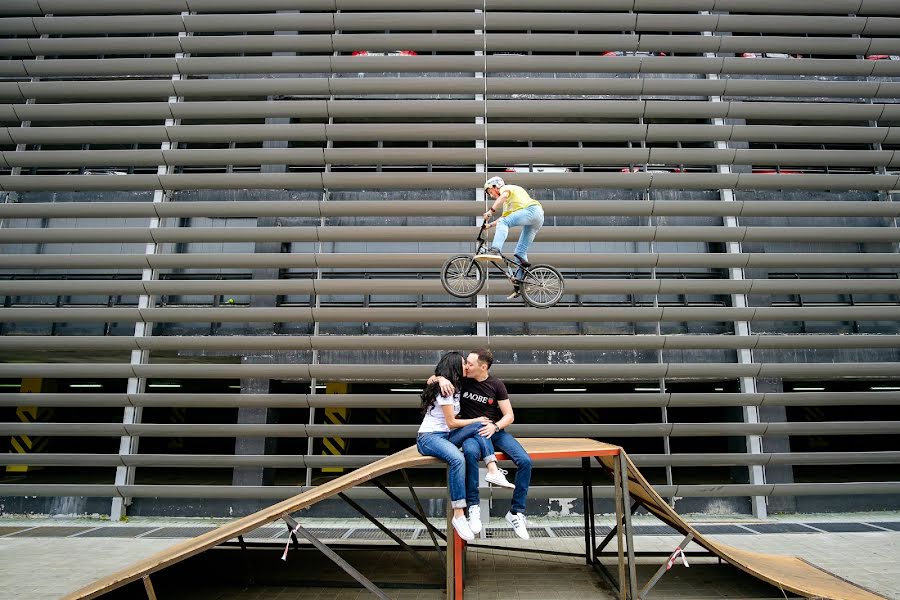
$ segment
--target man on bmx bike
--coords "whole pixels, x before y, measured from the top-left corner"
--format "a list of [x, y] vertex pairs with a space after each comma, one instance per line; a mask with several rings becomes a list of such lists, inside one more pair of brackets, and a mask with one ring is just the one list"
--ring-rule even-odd
[[[516, 185], [505, 184], [502, 178], [495, 176], [486, 180], [483, 187], [485, 191], [493, 200], [493, 204], [483, 215], [486, 228], [497, 227], [490, 248], [476, 256], [475, 259], [499, 262], [503, 261], [501, 250], [511, 227], [521, 226], [522, 230], [513, 255], [521, 266], [516, 273], [513, 293], [507, 299], [519, 298], [521, 291], [521, 282], [524, 277], [524, 271], [521, 267], [529, 267], [527, 252], [544, 222], [544, 212], [540, 203], [532, 198], [525, 189]], [[500, 207], [504, 207], [499, 219], [490, 220], [496, 214]]]

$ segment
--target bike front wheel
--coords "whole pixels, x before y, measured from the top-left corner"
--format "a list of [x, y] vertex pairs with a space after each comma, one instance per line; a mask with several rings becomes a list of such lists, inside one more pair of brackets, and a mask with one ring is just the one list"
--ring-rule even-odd
[[540, 264], [534, 265], [527, 269], [524, 280], [521, 284], [521, 294], [524, 301], [531, 306], [537, 308], [546, 308], [554, 306], [562, 297], [564, 290], [564, 279], [560, 272], [552, 266]]
[[483, 288], [485, 281], [485, 268], [470, 255], [459, 255], [448, 259], [444, 264], [441, 271], [441, 282], [445, 290], [453, 296], [460, 298], [467, 298], [475, 295]]

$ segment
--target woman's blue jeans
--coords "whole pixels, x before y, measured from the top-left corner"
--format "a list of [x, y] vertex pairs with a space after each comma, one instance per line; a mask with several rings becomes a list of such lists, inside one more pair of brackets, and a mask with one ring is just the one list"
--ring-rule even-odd
[[465, 427], [446, 432], [440, 432], [422, 433], [417, 436], [417, 448], [422, 455], [435, 457], [448, 463], [448, 484], [452, 508], [466, 508], [466, 468], [465, 459], [459, 447], [465, 440], [479, 438], [484, 441], [474, 441], [473, 448], [477, 447], [477, 452], [481, 454], [481, 458], [493, 458], [494, 450], [491, 441], [477, 434], [478, 430], [484, 425], [480, 423], [474, 423]]

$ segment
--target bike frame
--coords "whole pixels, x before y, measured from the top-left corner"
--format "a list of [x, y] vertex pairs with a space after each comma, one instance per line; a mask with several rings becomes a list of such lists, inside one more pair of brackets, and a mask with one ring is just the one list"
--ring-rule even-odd
[[[511, 260], [500, 251], [500, 256], [504, 262], [503, 266], [493, 261], [489, 261], [499, 271], [514, 285], [517, 285], [517, 280], [515, 276], [516, 272], [521, 268], [525, 275], [529, 274], [530, 270], [516, 261]], [[488, 228], [483, 224], [476, 239], [478, 243], [474, 256], [480, 255], [487, 245], [487, 241], [484, 234]]]

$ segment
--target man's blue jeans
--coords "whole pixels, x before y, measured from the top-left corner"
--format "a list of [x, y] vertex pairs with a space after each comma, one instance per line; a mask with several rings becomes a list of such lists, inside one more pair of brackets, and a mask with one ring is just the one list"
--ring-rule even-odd
[[507, 238], [511, 227], [523, 226], [514, 254], [527, 261], [528, 251], [544, 221], [544, 211], [540, 205], [534, 205], [516, 211], [505, 217], [501, 217], [497, 222], [496, 229], [492, 244], [493, 249], [501, 250]]
[[[475, 461], [488, 457], [493, 457], [494, 451], [491, 441], [477, 434], [483, 424], [479, 423], [475, 423], [447, 432], [435, 432], [419, 434], [417, 438], [417, 448], [422, 455], [435, 457], [448, 463], [448, 485], [452, 508], [466, 508], [466, 464], [459, 445], [466, 441], [471, 441], [474, 453], [480, 455]], [[475, 441], [474, 437], [483, 438]], [[476, 491], [477, 489], [477, 473], [476, 475]]]
[[[494, 448], [503, 452], [515, 463], [517, 470], [515, 478], [515, 487], [512, 499], [511, 510], [517, 513], [524, 513], [530, 483], [532, 467], [532, 461], [530, 457], [518, 441], [508, 432], [501, 430], [493, 435], [488, 441], [492, 442]], [[478, 486], [478, 465], [479, 455], [482, 451], [479, 441], [474, 438], [469, 438], [464, 442], [462, 447], [465, 458], [465, 479], [466, 499], [468, 506], [478, 505], [480, 501]]]

